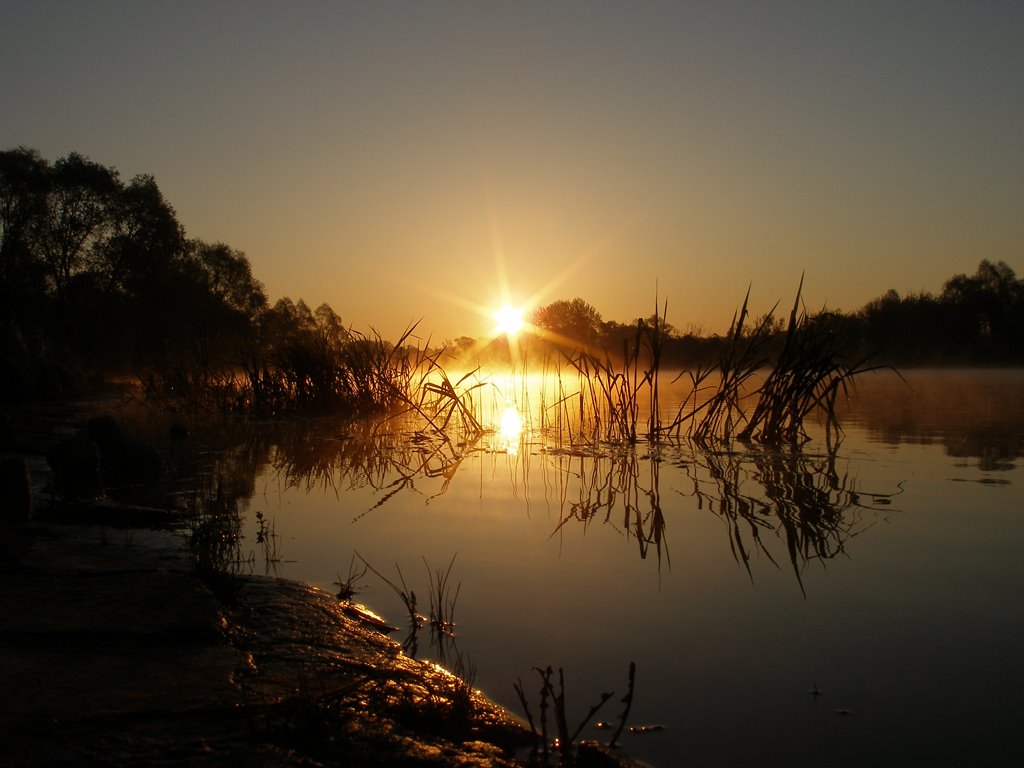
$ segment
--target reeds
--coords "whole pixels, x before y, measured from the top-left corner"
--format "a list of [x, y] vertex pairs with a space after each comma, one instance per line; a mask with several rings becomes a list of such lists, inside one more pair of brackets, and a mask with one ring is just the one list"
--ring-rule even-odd
[[444, 664], [454, 661], [466, 669], [471, 669], [465, 658], [460, 654], [454, 644], [455, 632], [455, 611], [461, 584], [455, 585], [454, 590], [450, 582], [451, 572], [456, 558], [455, 554], [445, 569], [433, 569], [424, 557], [423, 561], [427, 571], [429, 583], [429, 615], [420, 614], [416, 592], [407, 585], [399, 565], [395, 564], [398, 580], [398, 584], [388, 578], [370, 564], [363, 556], [355, 553], [365, 566], [394, 591], [403, 604], [409, 619], [409, 630], [402, 647], [410, 657], [416, 658], [419, 650], [419, 630], [425, 626], [429, 627], [431, 644], [439, 663]]
[[[685, 424], [687, 435], [703, 440], [714, 438], [729, 440], [745, 418], [743, 402], [748, 393], [752, 378], [770, 362], [767, 350], [771, 338], [772, 318], [771, 312], [748, 328], [750, 290], [749, 286], [742, 305], [734, 315], [716, 363], [680, 374], [689, 377], [692, 384], [690, 395], [683, 400], [674, 419], [661, 430], [660, 434], [679, 434]], [[712, 390], [708, 383], [716, 378], [717, 383]], [[709, 396], [703, 397], [704, 392], [710, 392]]]
[[197, 344], [191, 354], [164, 355], [158, 364], [147, 365], [139, 376], [148, 395], [171, 395], [214, 410], [264, 414], [304, 412], [345, 412], [362, 414], [385, 411], [402, 401], [410, 389], [418, 347], [410, 347], [417, 323], [408, 327], [394, 344], [384, 339], [374, 329], [367, 334], [343, 327], [339, 318], [326, 305], [311, 313], [302, 303], [280, 309], [281, 318], [269, 311], [253, 335], [242, 338], [232, 356], [223, 351], [214, 355]]
[[[534, 738], [530, 759], [531, 765], [548, 766], [552, 747], [558, 752], [560, 765], [565, 766], [576, 765], [574, 746], [583, 730], [607, 702], [614, 696], [614, 692], [602, 692], [598, 702], [591, 706], [576, 728], [571, 733], [567, 710], [565, 676], [563, 668], [558, 669], [557, 688], [554, 681], [554, 670], [548, 666], [544, 668], [533, 667], [541, 682], [539, 690], [538, 717], [535, 721], [522, 678], [513, 684]], [[634, 695], [635, 675], [635, 663], [630, 661], [627, 692], [622, 700], [625, 706], [619, 717], [619, 724], [609, 744], [613, 749], [624, 727], [630, 711]], [[552, 710], [556, 735], [554, 739], [549, 737], [548, 710]]]
[[[654, 313], [650, 320], [638, 319], [634, 335], [625, 339], [617, 361], [607, 349], [600, 353], [591, 348], [580, 348], [566, 355], [567, 364], [577, 374], [577, 391], [572, 394], [563, 394], [555, 403], [556, 408], [572, 407], [574, 399], [578, 415], [577, 434], [589, 434], [592, 440], [635, 444], [641, 436], [654, 437], [660, 431], [659, 408], [659, 373], [666, 334], [667, 301], [660, 311], [656, 300]], [[645, 432], [640, 419], [642, 401], [646, 398], [648, 418]]]
[[843, 362], [842, 337], [830, 323], [831, 316], [823, 313], [811, 318], [800, 307], [802, 279], [790, 315], [781, 351], [760, 389], [757, 403], [739, 435], [740, 439], [753, 439], [772, 444], [800, 442], [807, 438], [804, 421], [814, 411], [824, 414], [827, 435], [839, 429], [836, 413], [836, 399], [841, 390], [845, 395], [855, 376], [879, 368], [867, 365], [867, 358], [848, 363]]
[[349, 601], [358, 594], [361, 589], [365, 586], [358, 583], [365, 575], [367, 571], [367, 566], [365, 565], [361, 568], [356, 565], [356, 556], [354, 553], [350, 559], [349, 569], [345, 578], [338, 574], [338, 580], [334, 583], [338, 588], [336, 596], [339, 601]]
[[[838, 396], [847, 394], [856, 376], [876, 369], [868, 357], [847, 361], [845, 340], [835, 316], [825, 311], [812, 316], [802, 308], [802, 277], [784, 331], [774, 316], [775, 308], [759, 318], [751, 319], [749, 287], [713, 362], [681, 373], [674, 381], [687, 378], [691, 386], [671, 420], [661, 421], [660, 387], [667, 323], [667, 303], [648, 320], [639, 320], [633, 337], [626, 340], [616, 363], [610, 354], [582, 347], [566, 356], [567, 365], [576, 376], [576, 388], [564, 391], [559, 373], [559, 396], [554, 405], [559, 436], [569, 434], [571, 443], [586, 435], [594, 442], [635, 444], [642, 436], [652, 442], [687, 437], [702, 441], [739, 439], [770, 444], [797, 443], [807, 439], [806, 421], [817, 413], [823, 416], [828, 440], [840, 431], [835, 409]], [[641, 402], [646, 404], [647, 422], [641, 425]]]

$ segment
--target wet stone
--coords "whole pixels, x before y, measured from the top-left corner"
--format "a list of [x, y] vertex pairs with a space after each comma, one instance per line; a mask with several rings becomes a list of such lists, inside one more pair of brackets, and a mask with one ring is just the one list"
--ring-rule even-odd
[[0, 575], [0, 737], [6, 766], [106, 764], [111, 765], [316, 765], [515, 766], [512, 751], [527, 741], [522, 723], [441, 668], [404, 656], [398, 643], [350, 615], [334, 596], [303, 584], [267, 578], [236, 579], [226, 605], [196, 577], [180, 535], [170, 532], [34, 523], [18, 531], [27, 551]]

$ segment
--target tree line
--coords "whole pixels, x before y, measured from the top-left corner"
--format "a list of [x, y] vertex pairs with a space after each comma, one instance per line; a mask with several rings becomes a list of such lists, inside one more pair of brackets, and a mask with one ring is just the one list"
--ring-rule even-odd
[[[72, 371], [124, 372], [139, 377], [150, 389], [178, 393], [219, 391], [242, 407], [281, 408], [284, 403], [381, 405], [390, 385], [407, 375], [407, 361], [390, 342], [351, 331], [327, 303], [315, 309], [285, 297], [271, 305], [245, 254], [225, 244], [189, 238], [151, 174], [122, 179], [119, 172], [73, 152], [51, 163], [33, 149], [22, 147], [0, 152], [0, 399], [55, 394], [72, 383]], [[892, 290], [852, 313], [810, 312], [807, 319], [840, 336], [851, 357], [873, 354], [880, 362], [908, 365], [995, 365], [1024, 363], [1024, 284], [1007, 264], [982, 260], [975, 274], [952, 276], [937, 295], [924, 292], [902, 296]], [[662, 364], [686, 367], [714, 359], [724, 339], [694, 331], [680, 332], [657, 313], [626, 323], [607, 321], [585, 299], [559, 300], [535, 310], [531, 320], [540, 337], [526, 343], [562, 349], [575, 345], [615, 352], [628, 345], [640, 326], [657, 327], [664, 340]], [[765, 317], [747, 326], [784, 332], [783, 318]], [[473, 340], [460, 339], [453, 348], [468, 347]]]
[[76, 372], [126, 373], [140, 378], [150, 390], [188, 395], [215, 392], [239, 406], [277, 410], [288, 404], [335, 406], [356, 404], [384, 396], [385, 387], [369, 379], [388, 365], [392, 350], [382, 339], [370, 339], [346, 329], [337, 313], [326, 303], [315, 309], [285, 297], [271, 305], [245, 254], [225, 244], [189, 238], [151, 174], [123, 180], [118, 171], [73, 152], [51, 163], [35, 150], [21, 147], [0, 152], [0, 400], [56, 395], [73, 384]]
[[[1024, 283], [1006, 263], [982, 260], [973, 275], [957, 274], [947, 280], [938, 294], [923, 292], [901, 295], [892, 289], [853, 312], [803, 309], [805, 320], [839, 339], [842, 350], [850, 360], [870, 359], [878, 363], [906, 366], [978, 366], [1019, 365], [1024, 363]], [[554, 301], [533, 311], [529, 319], [535, 333], [522, 344], [532, 352], [553, 348], [567, 353], [574, 347], [587, 347], [615, 355], [636, 340], [638, 328], [657, 328], [664, 339], [661, 364], [686, 369], [714, 361], [729, 338], [696, 331], [681, 332], [668, 321], [664, 309], [626, 323], [604, 320], [597, 309], [581, 298]], [[785, 318], [773, 312], [759, 318], [747, 318], [744, 333], [767, 332], [781, 342], [786, 330]]]

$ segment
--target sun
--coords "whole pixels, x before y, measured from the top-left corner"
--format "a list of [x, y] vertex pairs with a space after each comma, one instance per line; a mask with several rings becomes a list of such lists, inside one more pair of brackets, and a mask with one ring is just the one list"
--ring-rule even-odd
[[525, 327], [524, 314], [523, 309], [506, 305], [492, 313], [495, 323], [495, 334], [503, 334], [509, 337], [514, 337]]

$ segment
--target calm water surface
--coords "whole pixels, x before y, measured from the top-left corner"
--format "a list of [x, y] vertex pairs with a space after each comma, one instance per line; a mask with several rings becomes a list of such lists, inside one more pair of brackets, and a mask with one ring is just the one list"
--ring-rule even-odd
[[[451, 444], [417, 433], [418, 423], [396, 421], [367, 443], [368, 427], [314, 420], [294, 428], [255, 463], [256, 479], [246, 510], [246, 542], [255, 542], [257, 512], [273, 523], [280, 558], [275, 573], [334, 590], [356, 551], [393, 582], [400, 572], [426, 612], [431, 572], [455, 559], [450, 580], [460, 586], [455, 612], [458, 653], [476, 669], [475, 685], [496, 701], [522, 713], [512, 684], [521, 677], [528, 692], [540, 688], [533, 667], [563, 667], [572, 717], [577, 722], [605, 690], [618, 692], [595, 719], [616, 720], [631, 660], [638, 666], [631, 724], [664, 726], [664, 730], [620, 739], [629, 753], [654, 765], [967, 765], [1015, 756], [1024, 710], [1024, 559], [1024, 481], [1020, 467], [1024, 438], [1024, 371], [915, 371], [864, 378], [842, 416], [846, 435], [834, 453], [818, 438], [797, 452], [734, 444], [699, 447], [685, 441], [664, 445], [559, 447], [535, 431], [510, 440], [495, 432], [474, 443]], [[406, 612], [392, 589], [371, 573], [358, 597], [397, 626], [407, 626]], [[431, 655], [427, 636], [420, 635], [420, 655]], [[585, 737], [608, 738], [588, 727]]]

